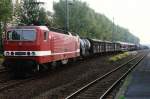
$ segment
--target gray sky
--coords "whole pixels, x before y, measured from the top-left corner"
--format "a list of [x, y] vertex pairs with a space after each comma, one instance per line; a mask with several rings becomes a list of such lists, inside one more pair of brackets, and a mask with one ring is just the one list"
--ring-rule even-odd
[[[150, 0], [80, 0], [82, 1], [86, 1], [92, 9], [93, 9], [97, 12], [104, 14], [111, 20], [112, 20], [114, 16], [115, 25], [116, 24], [117, 24], [124, 27], [129, 29], [129, 31], [133, 33], [135, 35], [140, 38], [142, 44], [143, 43], [150, 43], [150, 36], [149, 38], [150, 32], [150, 10], [149, 12], [150, 6]], [[53, 1], [60, 1], [58, 0], [40, 0], [46, 2], [45, 6], [47, 10], [52, 10], [52, 7]]]

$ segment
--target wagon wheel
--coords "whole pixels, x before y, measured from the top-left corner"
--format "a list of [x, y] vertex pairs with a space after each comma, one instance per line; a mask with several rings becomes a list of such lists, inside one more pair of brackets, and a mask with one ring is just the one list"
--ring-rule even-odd
[[55, 62], [51, 62], [51, 68], [54, 69], [56, 68], [58, 64], [57, 61], [53, 61]]

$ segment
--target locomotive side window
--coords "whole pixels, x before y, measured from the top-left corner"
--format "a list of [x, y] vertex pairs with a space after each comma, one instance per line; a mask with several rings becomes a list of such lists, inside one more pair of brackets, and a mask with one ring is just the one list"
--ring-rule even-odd
[[9, 40], [20, 40], [21, 31], [19, 30], [15, 30], [17, 31], [14, 30], [12, 31], [8, 31], [7, 38]]
[[7, 40], [12, 40], [16, 41], [14, 40], [27, 41], [32, 41], [36, 39], [36, 34], [34, 30], [25, 30], [17, 29], [19, 30], [15, 29], [17, 30], [12, 30], [7, 32]]
[[45, 41], [48, 40], [48, 32], [46, 30], [44, 33], [44, 39]]

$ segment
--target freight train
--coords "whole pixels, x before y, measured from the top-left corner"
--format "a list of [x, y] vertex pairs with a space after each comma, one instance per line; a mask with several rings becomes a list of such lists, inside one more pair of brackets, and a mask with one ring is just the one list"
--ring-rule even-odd
[[80, 39], [80, 54], [83, 58], [84, 57], [90, 56], [96, 54], [111, 53], [125, 51], [130, 51], [138, 49], [138, 46], [136, 44], [123, 42], [115, 42], [105, 41], [94, 39], [87, 38], [84, 38]]
[[9, 69], [16, 72], [17, 71], [21, 71], [19, 72], [25, 71], [32, 70], [30, 71], [40, 70], [40, 69], [58, 62], [63, 64], [67, 64], [69, 60], [73, 60], [79, 57], [87, 57], [96, 54], [113, 52], [126, 51], [131, 50], [135, 50], [137, 46], [135, 44], [119, 42], [101, 41], [101, 40], [86, 38], [80, 38], [79, 36], [71, 34], [72, 33], [65, 34], [57, 31], [50, 30], [45, 26], [19, 26], [15, 27], [12, 27], [8, 28], [3, 41], [4, 49], [4, 53], [5, 59], [3, 63], [4, 66]]

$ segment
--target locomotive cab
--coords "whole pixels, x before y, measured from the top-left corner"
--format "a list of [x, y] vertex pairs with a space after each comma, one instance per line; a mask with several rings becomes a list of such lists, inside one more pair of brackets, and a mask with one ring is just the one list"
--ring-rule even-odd
[[4, 66], [12, 69], [12, 68], [14, 69], [22, 67], [23, 69], [27, 68], [29, 69], [34, 68], [39, 64], [45, 63], [47, 61], [45, 57], [51, 54], [50, 47], [49, 35], [48, 28], [43, 26], [21, 26], [19, 27], [13, 27], [8, 29], [6, 35], [4, 39], [4, 53], [5, 59], [3, 65], [4, 63]]

